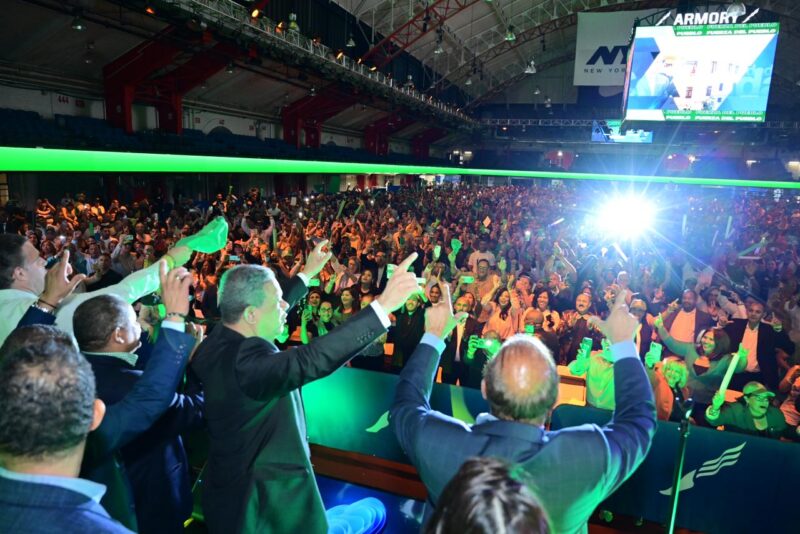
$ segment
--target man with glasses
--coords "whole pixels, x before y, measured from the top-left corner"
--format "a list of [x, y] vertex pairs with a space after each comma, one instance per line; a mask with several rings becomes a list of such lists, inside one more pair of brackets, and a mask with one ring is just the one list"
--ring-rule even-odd
[[785, 434], [788, 426], [781, 411], [769, 403], [776, 396], [762, 384], [753, 380], [743, 387], [743, 402], [741, 401], [725, 405], [725, 398], [724, 393], [718, 391], [706, 411], [706, 419], [713, 426], [724, 426], [726, 431], [777, 439]]

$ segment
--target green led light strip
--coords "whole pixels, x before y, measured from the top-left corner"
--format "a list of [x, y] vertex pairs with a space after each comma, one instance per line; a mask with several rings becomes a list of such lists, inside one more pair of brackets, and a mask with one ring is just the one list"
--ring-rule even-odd
[[91, 151], [79, 151], [59, 149], [0, 147], [0, 172], [59, 172], [220, 173], [286, 173], [331, 174], [425, 174], [497, 176], [519, 178], [610, 181], [644, 183], [669, 183], [695, 185], [800, 189], [800, 183], [795, 182], [768, 180], [737, 180], [716, 178], [651, 176], [593, 173], [553, 172], [400, 165], [365, 163], [312, 161], [141, 153]]

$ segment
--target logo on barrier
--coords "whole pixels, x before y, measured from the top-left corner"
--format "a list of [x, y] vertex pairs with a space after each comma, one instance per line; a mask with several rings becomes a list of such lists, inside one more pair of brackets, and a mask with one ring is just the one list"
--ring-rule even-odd
[[[726, 450], [717, 458], [704, 462], [700, 468], [689, 472], [681, 479], [679, 487], [679, 492], [693, 488], [697, 479], [704, 477], [713, 476], [719, 473], [722, 468], [735, 465], [738, 461], [742, 451], [746, 444], [746, 441], [737, 446]], [[660, 491], [661, 494], [668, 496], [672, 494], [672, 488], [668, 488]]]

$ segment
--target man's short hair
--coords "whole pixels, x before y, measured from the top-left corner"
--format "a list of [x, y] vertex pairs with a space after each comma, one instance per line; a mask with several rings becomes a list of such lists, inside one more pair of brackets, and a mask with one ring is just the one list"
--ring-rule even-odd
[[499, 459], [485, 457], [468, 459], [445, 487], [438, 501], [436, 509], [424, 530], [425, 534], [440, 534], [468, 532], [474, 534], [516, 533], [535, 534], [546, 534], [550, 532], [547, 516], [537, 499], [526, 485], [518, 479], [523, 475], [512, 475], [507, 464]]
[[95, 393], [95, 379], [90, 365], [78, 351], [71, 336], [53, 327], [39, 325], [16, 329], [0, 349], [0, 453], [16, 457], [35, 458], [65, 454], [85, 440], [92, 422]]
[[[491, 413], [498, 417], [517, 421], [538, 419], [545, 415], [552, 407], [557, 399], [559, 379], [556, 366], [550, 351], [538, 338], [524, 335], [515, 335], [507, 340], [494, 358], [487, 363], [484, 369], [484, 378], [486, 385], [487, 400], [491, 409]], [[536, 358], [536, 365], [542, 369], [538, 374], [540, 382], [538, 388], [520, 388], [506, 382], [504, 375], [504, 367], [510, 357]]]
[[268, 282], [275, 279], [274, 273], [268, 268], [258, 265], [239, 265], [225, 272], [220, 282], [219, 291], [219, 306], [223, 323], [230, 324], [237, 323], [248, 306], [261, 307], [266, 298], [263, 286]]
[[25, 258], [22, 249], [23, 245], [27, 241], [25, 237], [17, 234], [0, 234], [0, 289], [9, 289], [13, 283], [13, 275], [16, 268], [25, 266]]
[[130, 304], [120, 297], [115, 295], [108, 294], [91, 298], [82, 303], [77, 307], [73, 316], [73, 331], [79, 347], [81, 351], [90, 352], [102, 350], [107, 344], [111, 336], [117, 327], [124, 327], [129, 312]]

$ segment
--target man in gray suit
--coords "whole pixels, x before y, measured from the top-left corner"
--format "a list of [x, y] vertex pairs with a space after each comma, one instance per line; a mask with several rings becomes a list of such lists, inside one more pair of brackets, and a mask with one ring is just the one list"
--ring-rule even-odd
[[602, 427], [586, 425], [551, 432], [544, 429], [544, 424], [557, 398], [558, 374], [551, 354], [541, 341], [528, 335], [509, 338], [486, 369], [481, 391], [491, 407], [491, 414], [481, 414], [474, 425], [467, 425], [456, 419], [431, 410], [429, 399], [445, 338], [457, 321], [450, 309], [450, 293], [446, 290], [441, 303], [430, 308], [426, 317], [426, 333], [402, 373], [390, 415], [390, 423], [402, 447], [416, 468], [428, 491], [430, 504], [435, 506], [445, 486], [466, 459], [476, 456], [494, 456], [516, 464], [526, 484], [539, 499], [549, 516], [553, 533], [587, 532], [586, 522], [596, 507], [627, 479], [645, 458], [655, 432], [656, 418], [653, 396], [647, 377], [632, 340], [637, 321], [628, 311], [624, 291], [619, 294], [607, 321], [591, 319], [612, 343], [611, 352], [614, 364], [616, 410], [610, 423]]

